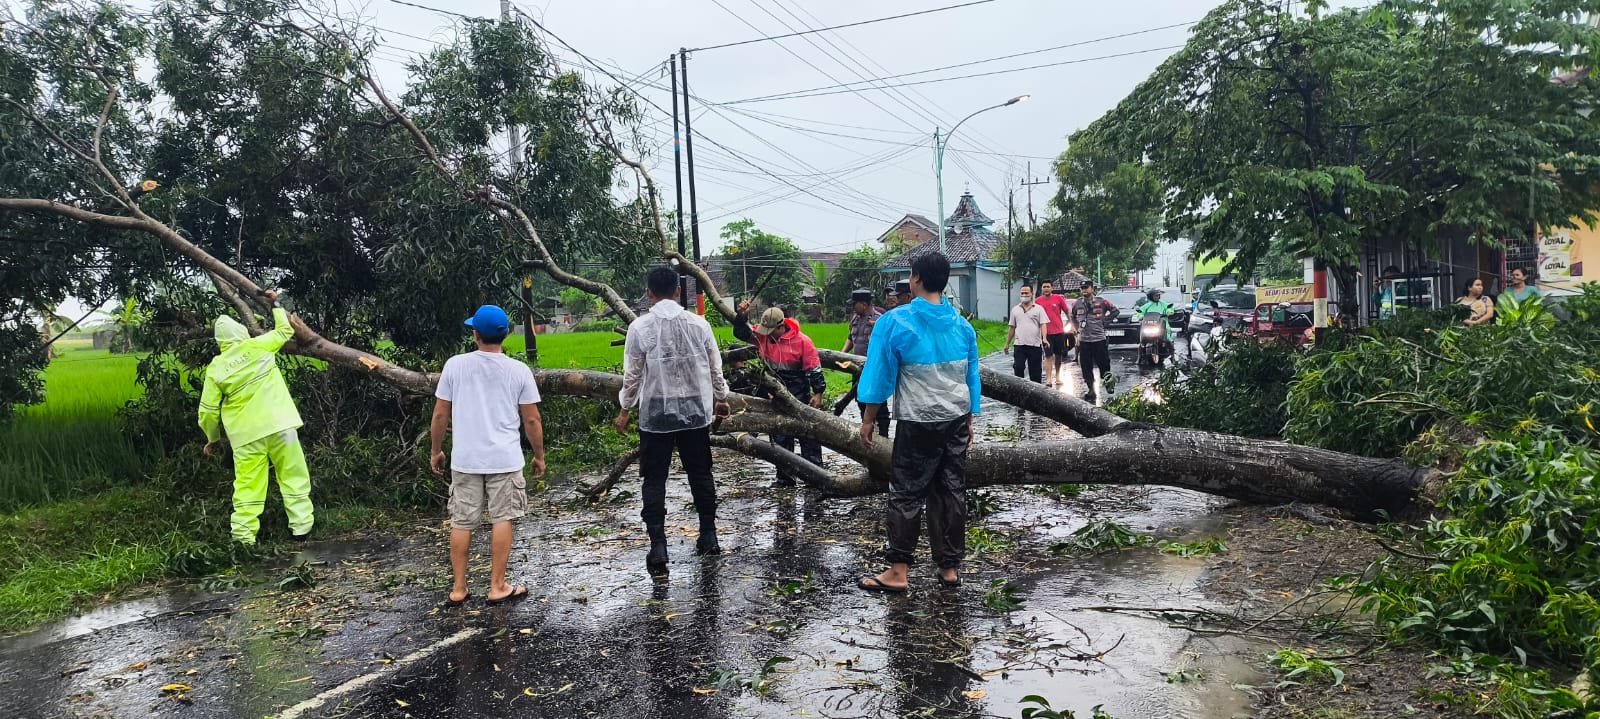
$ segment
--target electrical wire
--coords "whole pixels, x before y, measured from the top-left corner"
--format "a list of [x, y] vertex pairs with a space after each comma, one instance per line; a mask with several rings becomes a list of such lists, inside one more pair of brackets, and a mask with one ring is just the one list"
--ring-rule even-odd
[[[864, 80], [870, 80], [875, 72], [888, 72], [879, 62], [872, 60], [880, 69], [874, 71], [849, 51], [842, 48], [825, 34], [818, 37], [831, 48], [832, 53], [806, 37], [807, 42], [852, 74]], [[882, 88], [910, 112], [928, 114], [929, 106], [946, 116], [942, 118], [934, 117], [941, 124], [946, 124], [956, 115], [916, 89], [908, 91], [921, 98], [920, 102], [912, 98], [905, 91]], [[774, 5], [785, 12], [803, 27], [811, 26], [782, 0], [772, 0]], [[991, 145], [985, 145], [994, 141], [974, 127], [969, 133], [980, 140], [979, 146], [991, 150], [996, 149]], [[793, 27], [762, 6], [760, 0], [748, 0], [786, 28]], [[871, 61], [869, 55], [840, 35], [839, 39], [857, 53]], [[985, 161], [986, 165], [1003, 172], [1004, 168]], [[807, 11], [808, 16], [820, 25], [821, 21]]]
[[971, 2], [890, 16], [838, 25], [830, 27], [813, 29], [801, 32], [793, 32], [787, 35], [767, 36], [741, 41], [690, 49], [690, 52], [705, 51], [800, 36], [820, 32], [860, 26], [875, 23], [933, 13], [988, 3], [994, 0], [976, 0]]
[[[1009, 69], [894, 84], [882, 86], [888, 88], [918, 86], [966, 79], [970, 79], [1061, 66], [1134, 56], [1172, 50], [1181, 49], [1184, 45], [1171, 45], [1097, 56]], [[807, 98], [855, 92], [860, 89], [844, 88], [805, 94], [798, 94], [765, 98], [750, 98], [725, 102], [723, 105]]]
[[[978, 65], [1059, 50], [1095, 44], [1167, 30], [1192, 26], [1199, 21], [1195, 20], [1182, 23], [1171, 24], [1088, 39], [1051, 47], [1015, 53], [926, 69], [881, 76], [844, 85], [859, 85], [874, 81], [900, 79]], [[751, 102], [759, 100], [774, 99], [843, 87], [843, 85], [817, 87], [771, 94], [733, 102]]]

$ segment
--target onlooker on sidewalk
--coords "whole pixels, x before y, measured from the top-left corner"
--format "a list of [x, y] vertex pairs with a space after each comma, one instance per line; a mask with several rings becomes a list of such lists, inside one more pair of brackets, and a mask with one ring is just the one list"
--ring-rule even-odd
[[[766, 366], [795, 398], [816, 408], [822, 407], [826, 381], [820, 367], [820, 361], [813, 341], [801, 331], [797, 321], [784, 315], [779, 308], [769, 308], [762, 314], [759, 324], [748, 324], [749, 301], [739, 304], [733, 332], [738, 339], [757, 345], [760, 356]], [[822, 466], [822, 451], [820, 441], [801, 438], [799, 442], [801, 456], [815, 465]], [[785, 435], [772, 435], [773, 444], [793, 452], [796, 439]], [[793, 486], [797, 483], [781, 466], [777, 471], [776, 486]]]
[[1055, 386], [1059, 384], [1061, 368], [1066, 365], [1069, 353], [1073, 346], [1073, 337], [1067, 331], [1066, 324], [1073, 305], [1073, 301], [1054, 293], [1052, 282], [1045, 281], [1040, 284], [1040, 292], [1036, 304], [1043, 309], [1048, 320], [1044, 352], [1045, 360], [1045, 374], [1048, 385]]
[[277, 292], [267, 291], [264, 298], [272, 310], [274, 329], [252, 339], [244, 326], [224, 314], [214, 322], [214, 336], [222, 351], [207, 367], [199, 409], [199, 423], [208, 440], [202, 452], [211, 457], [213, 444], [227, 440], [233, 447], [235, 474], [231, 531], [233, 540], [248, 545], [255, 544], [267, 491], [269, 466], [275, 474], [293, 538], [303, 541], [314, 527], [314, 509], [310, 494], [310, 475], [296, 430], [303, 424], [276, 362], [276, 354], [295, 333], [286, 312], [276, 306]]
[[[884, 314], [884, 310], [873, 307], [871, 290], [863, 288], [854, 290], [848, 306], [852, 312], [849, 322], [849, 334], [843, 352], [865, 357], [869, 352], [871, 336], [877, 320]], [[889, 437], [890, 414], [886, 409], [879, 413], [877, 423], [879, 436]], [[864, 414], [865, 406], [860, 403], [858, 394], [857, 404]]]
[[464, 324], [472, 330], [476, 350], [449, 358], [440, 374], [431, 425], [431, 463], [434, 473], [443, 476], [447, 463], [443, 445], [447, 427], [453, 431], [448, 464], [451, 476], [449, 507], [451, 518], [450, 553], [454, 579], [448, 605], [459, 605], [470, 596], [466, 576], [472, 531], [481, 525], [486, 509], [491, 523], [491, 574], [487, 601], [493, 605], [526, 597], [527, 587], [508, 585], [505, 578], [513, 534], [513, 521], [526, 515], [527, 500], [520, 432], [525, 435], [533, 452], [528, 464], [535, 480], [545, 475], [545, 461], [541, 417], [538, 407], [540, 396], [531, 368], [505, 354], [502, 345], [511, 328], [507, 314], [498, 306], [484, 305]]
[[1484, 284], [1482, 278], [1472, 278], [1466, 282], [1463, 296], [1458, 299], [1458, 304], [1468, 307], [1471, 315], [1463, 322], [1467, 326], [1473, 326], [1488, 323], [1493, 321], [1495, 313], [1494, 303], [1484, 293]]
[[1034, 301], [1031, 287], [1024, 285], [1019, 290], [1019, 304], [1013, 307], [1009, 313], [1008, 332], [1003, 351], [1011, 352], [1015, 339], [1014, 375], [1023, 378], [1025, 368], [1030, 380], [1037, 383], [1041, 381], [1041, 364], [1045, 350], [1045, 332], [1050, 322], [1044, 309]]
[[1529, 299], [1540, 297], [1540, 293], [1536, 287], [1528, 284], [1529, 276], [1528, 271], [1520, 266], [1511, 269], [1509, 274], [1510, 284], [1501, 296], [1501, 302], [1510, 307], [1514, 307], [1528, 301]]
[[932, 253], [913, 260], [911, 286], [917, 297], [912, 303], [878, 320], [858, 396], [867, 406], [860, 433], [863, 443], [872, 445], [876, 413], [891, 394], [896, 398], [897, 428], [893, 448], [887, 518], [887, 572], [861, 579], [857, 585], [868, 591], [904, 592], [909, 588], [908, 567], [912, 561], [927, 506], [931, 553], [939, 568], [936, 579], [944, 587], [960, 586], [959, 568], [965, 553], [966, 503], [963, 495], [966, 463], [972, 436], [972, 416], [979, 413], [980, 394], [978, 350], [974, 328], [941, 299], [951, 271], [944, 255]]
[[1083, 399], [1090, 402], [1097, 401], [1099, 389], [1095, 376], [1095, 368], [1099, 369], [1102, 376], [1110, 374], [1110, 356], [1105, 326], [1119, 316], [1119, 310], [1112, 302], [1097, 296], [1095, 283], [1086, 281], [1081, 288], [1081, 296], [1073, 306], [1072, 319], [1079, 332], [1078, 359], [1086, 389]]
[[696, 545], [698, 555], [721, 554], [716, 531], [716, 499], [709, 438], [713, 414], [727, 416], [728, 385], [722, 373], [722, 356], [709, 324], [703, 318], [684, 310], [678, 302], [680, 291], [677, 274], [670, 267], [658, 266], [650, 271], [646, 281], [653, 307], [629, 325], [625, 342], [623, 386], [619, 396], [620, 409], [614, 424], [619, 433], [626, 432], [632, 408], [640, 407], [640, 467], [643, 507], [641, 513], [651, 544], [645, 563], [652, 573], [666, 573], [668, 557], [664, 526], [666, 480], [674, 447], [684, 466], [701, 527]]

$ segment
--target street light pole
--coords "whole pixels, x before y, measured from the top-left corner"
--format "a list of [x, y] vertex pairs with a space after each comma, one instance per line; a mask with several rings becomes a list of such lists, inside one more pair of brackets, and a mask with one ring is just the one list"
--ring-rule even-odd
[[942, 176], [944, 154], [949, 139], [961, 125], [975, 116], [987, 111], [1009, 106], [1026, 100], [1031, 96], [1025, 94], [1010, 99], [1002, 103], [992, 106], [983, 108], [968, 115], [953, 126], [950, 132], [945, 134], [941, 137], [940, 131], [937, 127], [934, 134], [934, 139], [936, 154], [936, 190], [938, 194], [938, 215], [937, 220], [939, 231], [939, 250], [941, 254], [946, 254], [946, 242], [945, 219]]

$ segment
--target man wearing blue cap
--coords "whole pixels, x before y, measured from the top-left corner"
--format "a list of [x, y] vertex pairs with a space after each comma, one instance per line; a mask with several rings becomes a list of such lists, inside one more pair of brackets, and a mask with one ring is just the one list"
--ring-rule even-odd
[[491, 524], [491, 581], [487, 599], [491, 605], [526, 597], [526, 587], [507, 585], [505, 577], [512, 537], [512, 521], [526, 514], [527, 498], [519, 430], [525, 434], [532, 449], [531, 470], [534, 479], [544, 476], [545, 466], [541, 418], [537, 403], [541, 400], [532, 371], [526, 365], [505, 355], [502, 345], [511, 328], [505, 311], [496, 306], [484, 305], [464, 324], [472, 330], [476, 351], [451, 357], [445, 364], [436, 389], [436, 403], [431, 422], [431, 463], [434, 473], [443, 476], [447, 464], [443, 444], [447, 427], [453, 426], [451, 453], [448, 462], [452, 477], [449, 505], [451, 520], [451, 554], [454, 582], [447, 604], [460, 605], [470, 597], [465, 578], [472, 530], [480, 525], [487, 510]]

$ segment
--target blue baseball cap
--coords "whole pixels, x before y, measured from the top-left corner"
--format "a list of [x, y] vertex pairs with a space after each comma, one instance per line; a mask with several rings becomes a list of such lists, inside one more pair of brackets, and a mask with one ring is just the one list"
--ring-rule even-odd
[[488, 337], [501, 337], [507, 335], [510, 327], [507, 313], [500, 307], [493, 305], [484, 305], [479, 308], [473, 316], [464, 322], [465, 326], [475, 330], [481, 335]]

